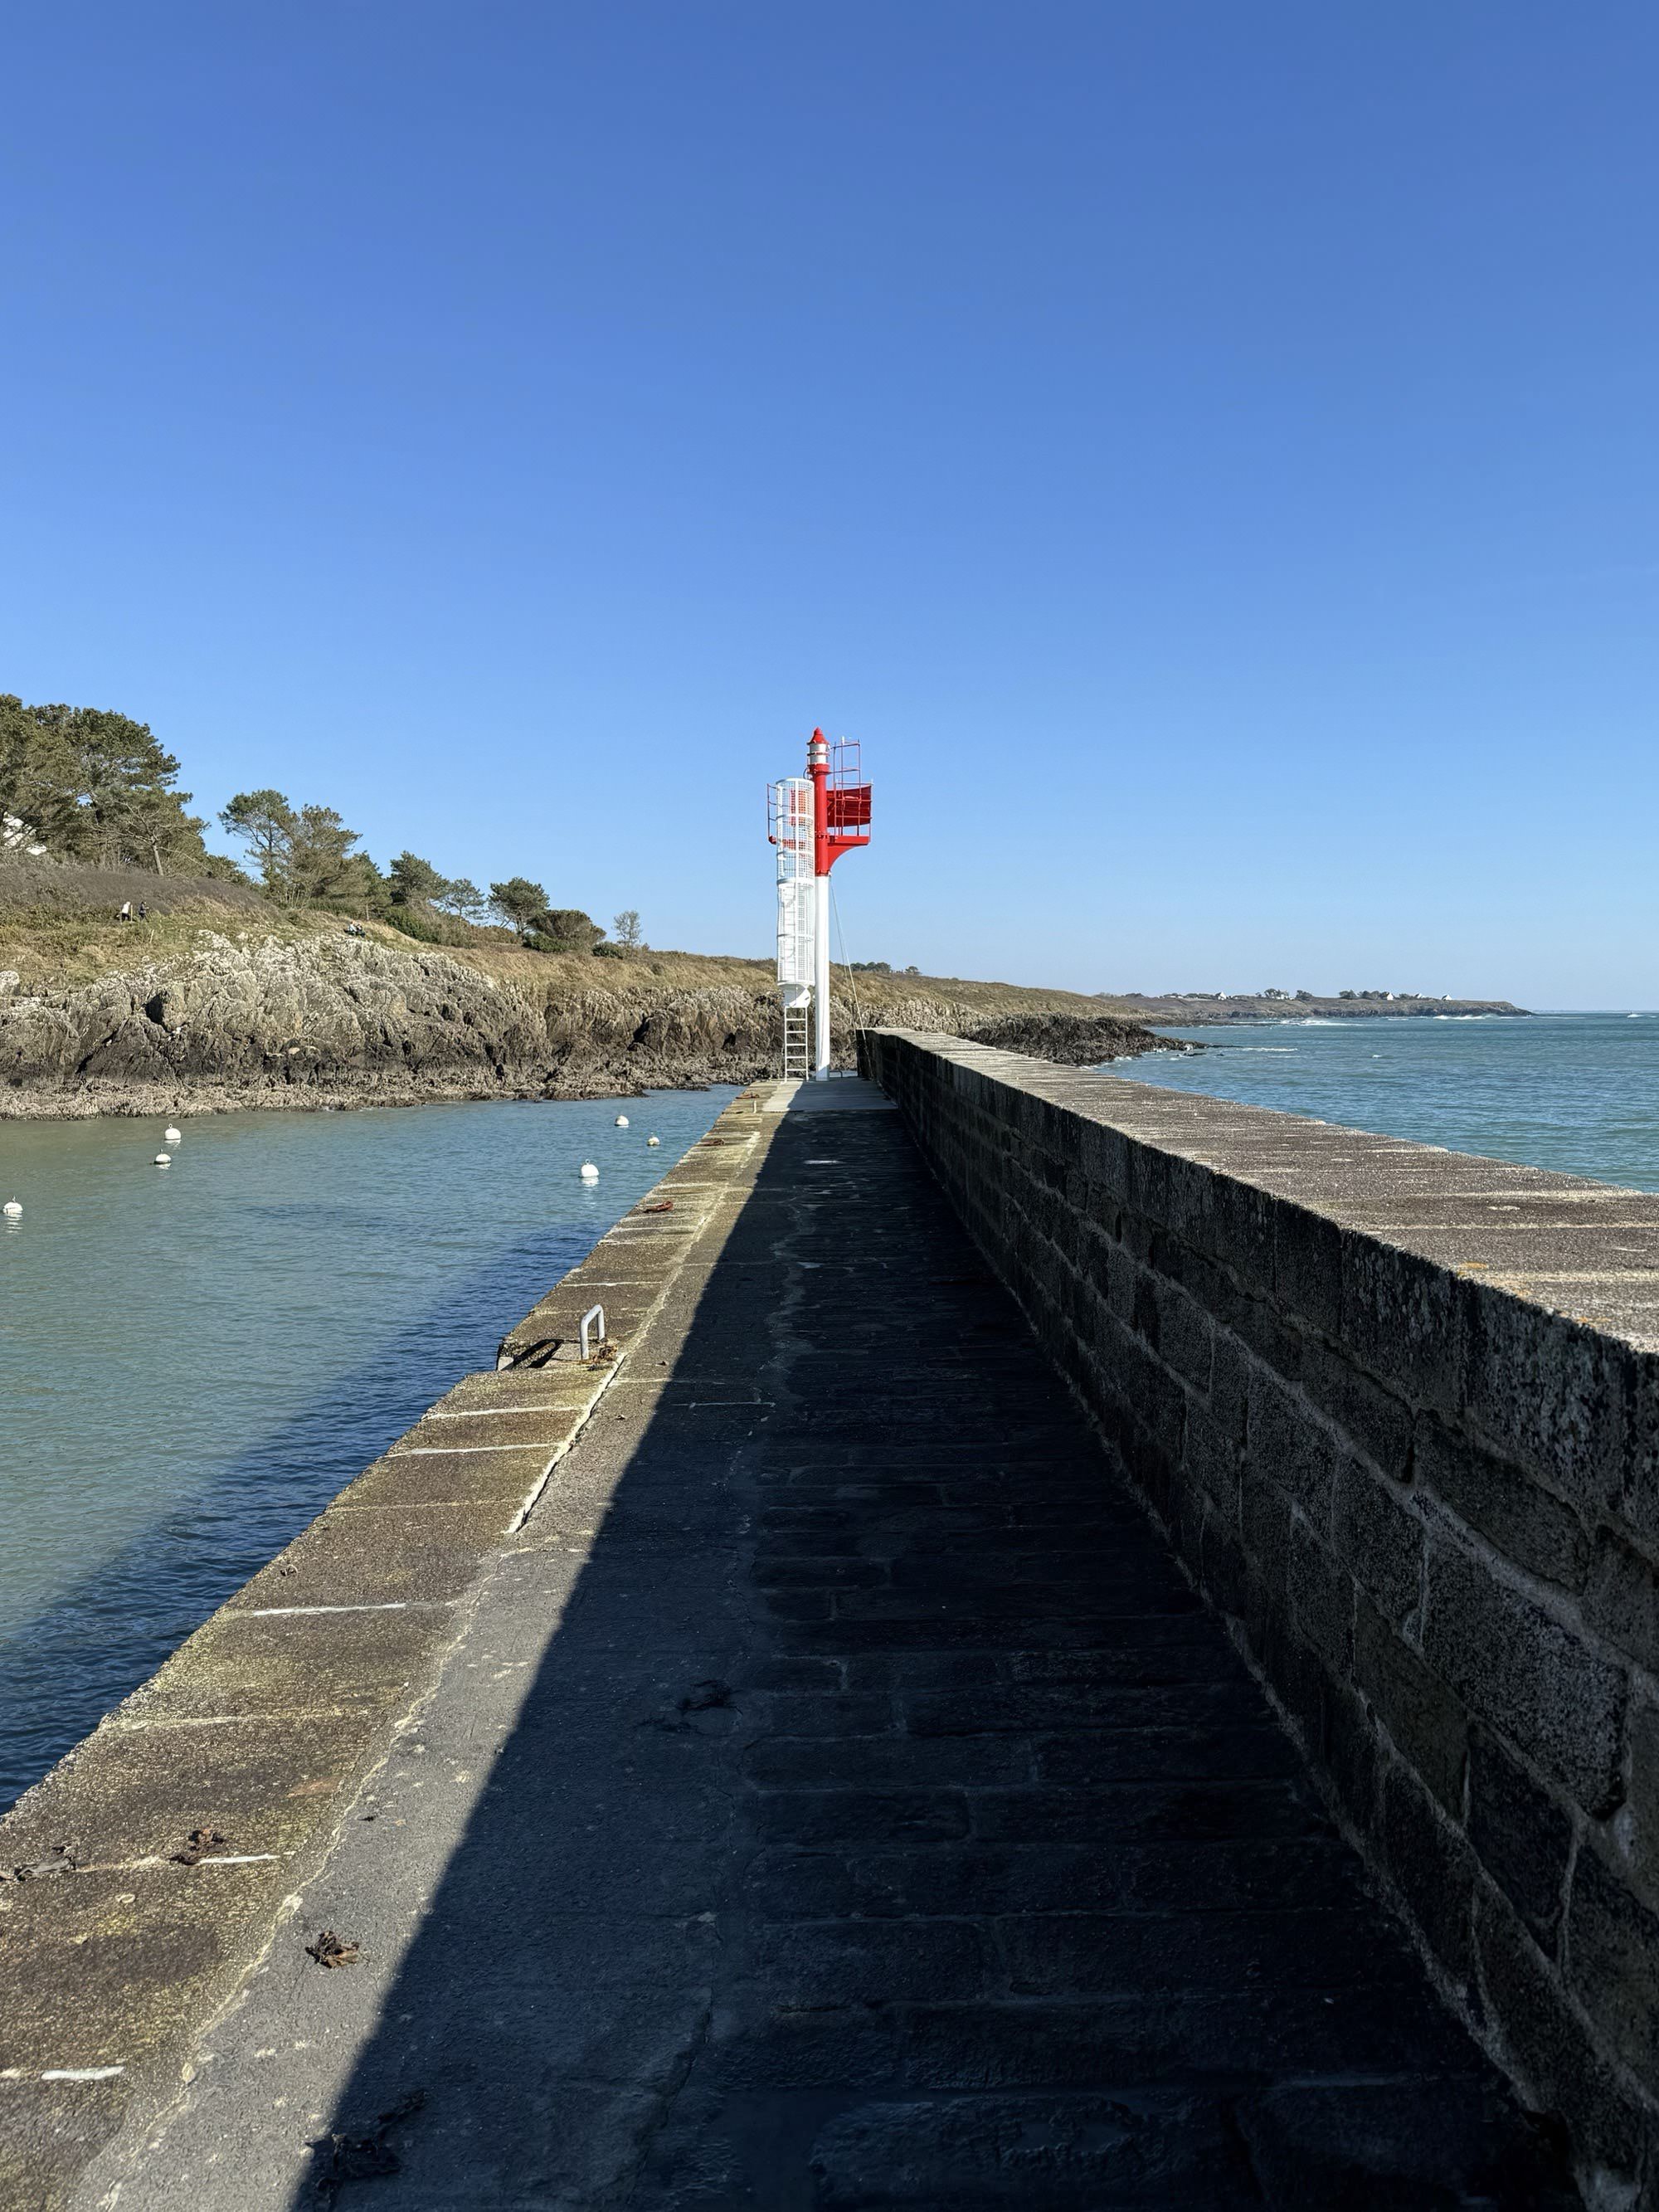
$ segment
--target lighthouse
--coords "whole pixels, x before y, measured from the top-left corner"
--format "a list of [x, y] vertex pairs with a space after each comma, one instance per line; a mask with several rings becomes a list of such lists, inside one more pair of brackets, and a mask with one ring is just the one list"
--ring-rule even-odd
[[808, 744], [805, 775], [781, 779], [769, 787], [769, 833], [777, 860], [777, 977], [783, 1016], [783, 1072], [786, 1077], [827, 1079], [830, 1062], [830, 871], [843, 853], [870, 843], [871, 787], [862, 777], [860, 748], [855, 740], [830, 741], [816, 727]]

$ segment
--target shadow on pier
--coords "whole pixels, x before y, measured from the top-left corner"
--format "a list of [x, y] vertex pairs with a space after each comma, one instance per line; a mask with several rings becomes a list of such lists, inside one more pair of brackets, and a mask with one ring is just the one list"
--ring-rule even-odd
[[[538, 1610], [544, 1645], [533, 1680], [292, 2203], [422, 2207], [857, 2208], [1558, 2205], [1553, 2161], [1365, 1888], [1264, 1703], [948, 1212], [893, 1113], [791, 1115], [694, 1310], [645, 1337], [631, 1413], [610, 1397], [507, 1568], [489, 1639], [496, 1657]], [[610, 1502], [550, 1642], [548, 1575], [589, 1494]], [[461, 1692], [442, 1692], [430, 1722], [434, 1752], [465, 1716]]]

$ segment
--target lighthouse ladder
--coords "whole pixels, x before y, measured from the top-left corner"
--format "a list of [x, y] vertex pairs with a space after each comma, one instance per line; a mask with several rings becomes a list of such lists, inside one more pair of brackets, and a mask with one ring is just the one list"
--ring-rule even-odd
[[783, 1075], [786, 1079], [807, 1079], [811, 1073], [811, 1009], [809, 1003], [785, 1004], [783, 1007]]

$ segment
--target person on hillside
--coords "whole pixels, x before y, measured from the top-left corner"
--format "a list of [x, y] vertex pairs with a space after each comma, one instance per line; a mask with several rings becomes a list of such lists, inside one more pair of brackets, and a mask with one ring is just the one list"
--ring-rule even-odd
[[129, 923], [132, 921], [131, 904], [130, 901], [124, 901], [118, 911], [118, 919], [121, 923]]
[[147, 902], [140, 901], [137, 909], [137, 920], [141, 922], [147, 921], [148, 915]]

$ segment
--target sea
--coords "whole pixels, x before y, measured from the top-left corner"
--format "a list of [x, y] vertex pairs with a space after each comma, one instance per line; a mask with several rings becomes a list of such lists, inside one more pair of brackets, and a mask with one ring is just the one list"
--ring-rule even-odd
[[1648, 1190], [1659, 1190], [1659, 1012], [1621, 1010], [1530, 1015], [1283, 1019], [1159, 1031], [1203, 1046], [1200, 1054], [1157, 1054], [1110, 1065], [1106, 1072], [1138, 1080], [1284, 1110], [1338, 1124]]
[[38, 1778], [465, 1372], [494, 1365], [499, 1340], [707, 1128], [735, 1091], [725, 1087], [593, 1103], [485, 1103], [346, 1112], [244, 1112], [184, 1118], [178, 1145], [164, 1146], [165, 1119], [0, 1123], [0, 1206], [15, 1197], [23, 1212], [0, 1228], [0, 1806]]

